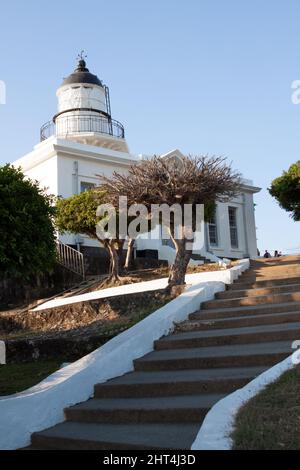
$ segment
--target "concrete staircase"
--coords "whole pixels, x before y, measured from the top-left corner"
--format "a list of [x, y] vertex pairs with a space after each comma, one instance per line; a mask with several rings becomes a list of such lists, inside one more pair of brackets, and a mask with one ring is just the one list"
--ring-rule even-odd
[[217, 294], [215, 300], [201, 304], [201, 310], [192, 314], [189, 319], [179, 325], [174, 333], [155, 342], [154, 351], [134, 361], [134, 371], [105, 383], [95, 385], [94, 398], [65, 410], [66, 421], [47, 430], [33, 434], [31, 448], [38, 449], [190, 449], [207, 411], [221, 398], [244, 385], [268, 368], [292, 353], [291, 340], [300, 339], [300, 257], [283, 258], [253, 262], [250, 270], [224, 292]]

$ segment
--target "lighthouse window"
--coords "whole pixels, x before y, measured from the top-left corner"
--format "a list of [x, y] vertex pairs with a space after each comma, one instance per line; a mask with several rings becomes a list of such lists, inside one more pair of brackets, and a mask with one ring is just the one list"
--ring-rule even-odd
[[218, 233], [216, 217], [216, 213], [214, 213], [208, 223], [209, 241], [210, 245], [218, 246]]
[[237, 208], [235, 207], [228, 207], [229, 223], [230, 233], [231, 247], [234, 248], [238, 248], [238, 238], [237, 219]]

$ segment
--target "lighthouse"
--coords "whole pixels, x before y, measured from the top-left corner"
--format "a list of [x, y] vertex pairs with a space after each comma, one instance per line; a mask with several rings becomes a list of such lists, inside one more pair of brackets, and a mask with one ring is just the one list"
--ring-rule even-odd
[[97, 76], [90, 72], [87, 66], [82, 52], [78, 57], [78, 62], [74, 72], [65, 78], [57, 90], [56, 94], [58, 101], [58, 109], [52, 120], [42, 126], [40, 135], [42, 141], [54, 134], [57, 138], [72, 140], [79, 143], [88, 144], [120, 151], [129, 151], [125, 139], [125, 133], [123, 125], [119, 122], [112, 118], [110, 101], [109, 88]]
[[[123, 125], [112, 117], [109, 89], [98, 76], [90, 71], [82, 52], [78, 57], [74, 71], [64, 78], [56, 92], [57, 102], [57, 111], [51, 120], [42, 126], [40, 133], [40, 140], [31, 151], [13, 163], [16, 168], [21, 167], [26, 176], [36, 181], [52, 195], [66, 198], [94, 188], [102, 184], [99, 175], [111, 176], [115, 172], [126, 175], [133, 165], [152, 157], [144, 154], [134, 154], [129, 151]], [[236, 258], [256, 257], [257, 251], [253, 197], [260, 189], [247, 180], [243, 180], [241, 194], [233, 200], [217, 204], [214, 218], [195, 235], [197, 245], [194, 250], [195, 264], [202, 256], [215, 261], [216, 257]], [[87, 274], [96, 275], [108, 265], [105, 249], [99, 247], [99, 241], [80, 234], [63, 233], [58, 235], [59, 242], [64, 245], [64, 251], [68, 252], [66, 245], [81, 252], [85, 257]], [[164, 231], [159, 229], [153, 238], [144, 233], [136, 241], [136, 256], [157, 258], [172, 263], [175, 257], [175, 249], [168, 244], [169, 240], [163, 240]], [[177, 165], [184, 156], [177, 148], [161, 155], [167, 161]]]

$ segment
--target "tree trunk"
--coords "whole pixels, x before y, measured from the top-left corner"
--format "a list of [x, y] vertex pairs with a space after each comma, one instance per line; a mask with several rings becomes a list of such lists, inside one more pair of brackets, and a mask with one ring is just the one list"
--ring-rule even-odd
[[108, 243], [108, 248], [110, 256], [110, 269], [109, 280], [116, 281], [120, 280], [119, 275], [119, 259], [118, 248], [114, 240], [110, 240]]
[[184, 239], [173, 239], [176, 251], [176, 254], [174, 262], [170, 269], [168, 282], [168, 286], [171, 287], [178, 285], [182, 285], [185, 284], [185, 276], [188, 265], [191, 257], [192, 250], [186, 250], [186, 241], [188, 240]]
[[121, 276], [123, 273], [123, 248], [125, 240], [121, 240], [117, 239], [119, 240], [115, 240], [115, 244], [117, 252], [118, 257], [119, 273]]
[[132, 261], [133, 252], [134, 244], [135, 240], [131, 238], [128, 241], [127, 251], [126, 256], [124, 267], [127, 271], [131, 265]]
[[107, 240], [102, 240], [98, 239], [107, 251], [109, 255], [110, 261], [109, 273], [108, 280], [115, 282], [120, 280], [119, 273], [120, 275], [120, 264], [119, 257], [120, 241], [118, 240], [113, 240], [105, 239]]

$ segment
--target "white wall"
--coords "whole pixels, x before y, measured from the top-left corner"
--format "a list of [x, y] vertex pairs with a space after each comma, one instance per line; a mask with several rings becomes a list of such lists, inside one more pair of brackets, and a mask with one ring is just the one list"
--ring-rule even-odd
[[251, 258], [257, 258], [257, 243], [256, 232], [255, 211], [253, 198], [253, 194], [249, 193], [244, 193], [244, 201], [245, 221], [244, 225], [246, 229], [247, 233], [247, 237], [248, 253]]
[[[57, 166], [58, 170], [58, 194], [64, 198], [70, 197], [74, 194], [80, 194], [81, 182], [89, 182], [99, 186], [100, 184], [100, 179], [98, 175], [103, 174], [110, 177], [115, 170], [121, 173], [126, 171], [126, 167], [105, 162], [99, 156], [99, 159], [89, 159], [85, 157], [72, 156], [72, 155], [67, 156], [60, 153], [58, 153], [58, 162]], [[76, 236], [71, 234], [65, 234], [60, 236], [60, 240], [64, 243], [69, 244], [75, 244], [76, 240]], [[88, 238], [88, 236], [80, 235], [84, 245], [89, 246], [99, 247], [99, 241]]]
[[[218, 235], [218, 245], [209, 245], [209, 250], [213, 252], [217, 257], [242, 258], [248, 256], [252, 258], [257, 257], [256, 232], [253, 198], [253, 194], [244, 191], [239, 197], [227, 203], [218, 203], [217, 206], [216, 216]], [[235, 207], [237, 211], [236, 214], [237, 220], [238, 242], [238, 248], [231, 248], [228, 207]]]
[[47, 193], [51, 194], [58, 195], [57, 167], [57, 156], [52, 157], [43, 161], [39, 165], [32, 167], [34, 168], [29, 169], [24, 172], [30, 179], [34, 180], [38, 180], [42, 188], [47, 188]]
[[[110, 177], [114, 171], [122, 172], [126, 172], [126, 167], [116, 164], [110, 164], [104, 161], [99, 156], [99, 159], [89, 159], [85, 157], [72, 156], [72, 155], [67, 156], [60, 153], [58, 153], [58, 192], [63, 197], [67, 197], [80, 192], [80, 182], [91, 182], [98, 186], [100, 185], [100, 179], [97, 175], [103, 174]], [[78, 174], [76, 175], [74, 162], [77, 162], [78, 168]]]

